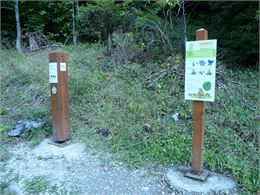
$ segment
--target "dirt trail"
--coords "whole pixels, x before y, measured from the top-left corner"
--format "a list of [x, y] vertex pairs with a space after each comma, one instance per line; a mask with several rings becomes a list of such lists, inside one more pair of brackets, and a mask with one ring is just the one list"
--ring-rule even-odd
[[[149, 174], [146, 170], [130, 170], [121, 163], [110, 162], [106, 162], [96, 155], [91, 154], [91, 152], [86, 150], [84, 144], [80, 143], [74, 143], [64, 147], [59, 147], [49, 144], [49, 140], [45, 139], [42, 143], [32, 150], [26, 143], [21, 143], [13, 147], [11, 151], [12, 154], [10, 159], [2, 165], [5, 168], [0, 173], [0, 180], [2, 181], [8, 178], [19, 178], [12, 181], [10, 186], [12, 190], [16, 191], [18, 195], [29, 194], [25, 190], [24, 184], [26, 179], [32, 178], [35, 176], [44, 176], [54, 185], [58, 186], [57, 194], [80, 194], [78, 195], [97, 194], [99, 195], [104, 194], [145, 194], [149, 195], [156, 194], [168, 194], [167, 189], [164, 185], [161, 177]], [[45, 192], [42, 194], [52, 194], [51, 192]]]

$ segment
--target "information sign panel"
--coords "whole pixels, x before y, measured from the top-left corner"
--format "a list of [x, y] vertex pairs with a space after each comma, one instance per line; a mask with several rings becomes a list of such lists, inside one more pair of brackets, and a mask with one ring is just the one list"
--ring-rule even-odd
[[185, 99], [188, 100], [205, 101], [209, 101], [213, 102], [215, 98], [215, 86], [216, 64], [216, 54], [217, 40], [203, 40], [201, 41], [192, 41], [186, 42], [186, 48], [185, 71]]

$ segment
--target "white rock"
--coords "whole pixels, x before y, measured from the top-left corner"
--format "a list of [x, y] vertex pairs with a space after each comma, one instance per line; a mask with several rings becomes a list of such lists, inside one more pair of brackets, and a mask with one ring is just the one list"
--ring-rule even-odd
[[142, 190], [146, 192], [149, 190], [149, 187], [143, 187]]
[[176, 123], [179, 119], [179, 115], [180, 114], [176, 113], [172, 115], [172, 117], [175, 121]]

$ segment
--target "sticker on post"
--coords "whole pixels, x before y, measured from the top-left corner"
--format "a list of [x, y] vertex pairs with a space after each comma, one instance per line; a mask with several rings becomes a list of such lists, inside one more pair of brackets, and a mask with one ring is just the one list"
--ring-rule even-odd
[[56, 94], [57, 92], [57, 88], [54, 86], [53, 85], [51, 92], [52, 90], [52, 94]]
[[58, 78], [57, 63], [55, 62], [51, 63], [49, 63], [49, 79], [50, 83], [58, 83]]
[[60, 63], [60, 71], [66, 71], [66, 63]]

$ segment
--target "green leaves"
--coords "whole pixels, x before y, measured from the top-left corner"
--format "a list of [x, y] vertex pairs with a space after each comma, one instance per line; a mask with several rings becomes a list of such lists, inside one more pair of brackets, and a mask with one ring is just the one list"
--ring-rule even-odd
[[228, 4], [221, 2], [197, 2], [195, 3], [191, 2], [192, 11], [188, 9], [186, 12], [188, 15], [189, 37], [193, 39], [195, 38], [195, 30], [202, 27], [206, 28], [208, 30], [210, 39], [218, 39], [218, 59], [226, 62], [235, 66], [239, 65], [248, 66], [255, 66], [258, 60], [259, 50], [259, 35], [258, 26], [259, 17], [258, 2], [232, 2]]

